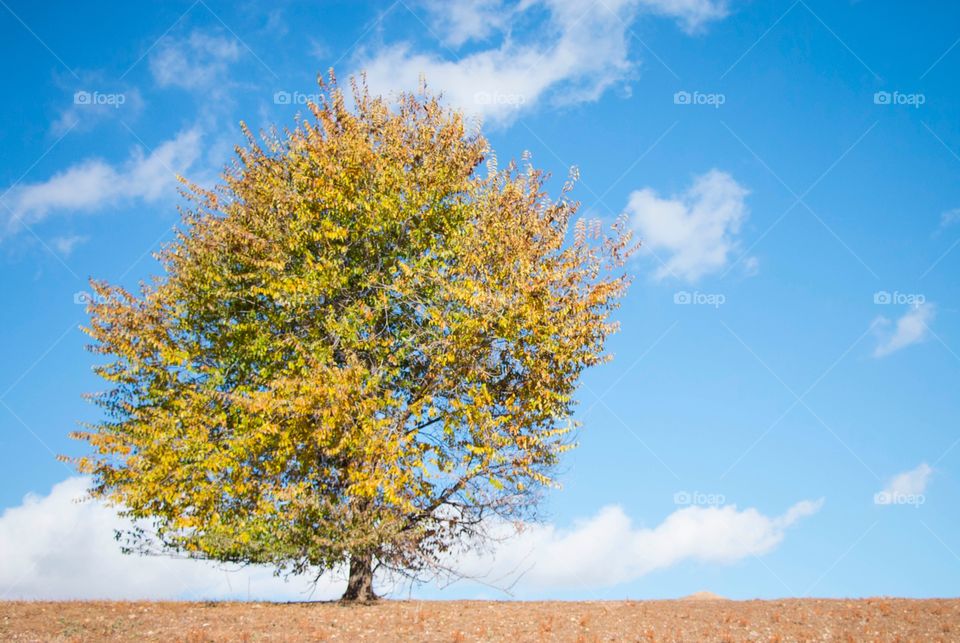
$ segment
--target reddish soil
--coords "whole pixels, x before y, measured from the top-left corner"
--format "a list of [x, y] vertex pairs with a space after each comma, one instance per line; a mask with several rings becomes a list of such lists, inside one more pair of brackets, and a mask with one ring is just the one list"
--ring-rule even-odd
[[0, 640], [9, 641], [371, 641], [627, 641], [960, 641], [960, 599], [916, 600], [879, 598], [859, 600], [798, 599], [767, 601], [704, 600], [577, 602], [384, 601], [368, 606], [343, 606], [333, 603], [276, 604], [260, 603], [92, 602], [0, 602]]

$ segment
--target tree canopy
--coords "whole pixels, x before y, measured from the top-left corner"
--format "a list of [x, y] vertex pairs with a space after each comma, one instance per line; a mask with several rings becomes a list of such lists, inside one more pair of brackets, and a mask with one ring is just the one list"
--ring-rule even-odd
[[372, 571], [380, 567], [414, 576], [444, 568], [451, 549], [476, 543], [489, 519], [519, 520], [531, 515], [570, 439], [575, 390], [581, 371], [606, 359], [603, 343], [616, 326], [610, 317], [628, 283], [622, 265], [633, 247], [622, 217], [604, 231], [599, 222], [575, 220], [578, 204], [568, 198], [574, 175], [554, 201], [546, 193], [547, 176], [525, 161], [499, 169], [486, 140], [424, 87], [391, 100], [372, 95], [361, 78], [344, 93], [331, 74], [321, 85], [321, 98], [292, 129], [255, 136], [243, 125], [247, 141], [213, 190], [184, 181], [188, 205], [175, 238], [157, 254], [163, 273], [134, 291], [95, 280], [88, 329], [107, 390], [90, 396], [103, 410], [102, 419], [73, 434], [91, 447], [75, 464], [94, 479], [92, 494], [115, 504], [142, 526], [125, 535], [127, 548], [273, 566], [281, 573], [319, 573], [349, 565], [348, 599], [372, 599]]

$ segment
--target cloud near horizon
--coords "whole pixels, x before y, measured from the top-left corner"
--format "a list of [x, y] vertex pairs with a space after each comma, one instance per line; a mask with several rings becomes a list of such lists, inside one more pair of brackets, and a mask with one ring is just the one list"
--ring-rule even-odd
[[690, 506], [674, 511], [655, 527], [636, 527], [620, 506], [614, 505], [603, 507], [593, 517], [577, 522], [572, 528], [560, 528], [551, 524], [532, 524], [495, 550], [495, 557], [473, 554], [459, 558], [460, 570], [471, 576], [490, 579], [510, 578], [511, 573], [520, 573], [516, 590], [527, 595], [547, 590], [590, 589], [610, 587], [635, 580], [654, 571], [689, 561], [710, 564], [731, 564], [753, 556], [760, 556], [770, 552], [784, 540], [786, 530], [801, 519], [817, 512], [823, 504], [822, 500], [798, 502], [780, 516], [769, 517], [752, 508], [740, 510], [734, 505], [704, 507]]
[[0, 516], [0, 594], [0, 599], [221, 599], [304, 600], [311, 596], [316, 599], [338, 598], [346, 584], [337, 578], [323, 578], [313, 594], [307, 580], [286, 582], [264, 567], [249, 567], [237, 570], [235, 566], [223, 566], [204, 561], [151, 556], [145, 557], [124, 555], [114, 537], [114, 531], [130, 524], [101, 502], [81, 501], [88, 489], [88, 478], [72, 477], [55, 485], [47, 496], [28, 495], [20, 505], [6, 509]]
[[[47, 496], [28, 495], [21, 504], [0, 513], [0, 599], [233, 599], [280, 600], [331, 599], [340, 596], [346, 584], [337, 574], [324, 574], [313, 594], [306, 579], [284, 580], [273, 576], [269, 568], [253, 566], [231, 571], [208, 561], [122, 555], [112, 534], [127, 524], [114, 510], [97, 501], [79, 502], [88, 488], [88, 478], [73, 477], [56, 484]], [[783, 541], [787, 529], [819, 510], [823, 500], [798, 502], [781, 516], [769, 517], [752, 508], [690, 506], [675, 511], [656, 527], [635, 527], [620, 506], [607, 506], [567, 529], [550, 524], [527, 524], [520, 533], [496, 543], [492, 550], [455, 557], [455, 566], [466, 576], [503, 587], [516, 581], [516, 592], [536, 596], [554, 590], [608, 587], [634, 580], [648, 573], [687, 561], [724, 565], [768, 553]], [[513, 535], [513, 527], [503, 523], [491, 529], [499, 538]]]

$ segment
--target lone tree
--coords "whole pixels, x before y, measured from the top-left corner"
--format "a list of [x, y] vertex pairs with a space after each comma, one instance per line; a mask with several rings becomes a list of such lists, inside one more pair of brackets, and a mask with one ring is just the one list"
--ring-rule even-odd
[[454, 551], [481, 543], [490, 520], [529, 519], [561, 453], [570, 446], [572, 395], [583, 368], [605, 361], [603, 344], [616, 325], [608, 318], [628, 284], [621, 266], [633, 247], [623, 218], [604, 234], [598, 222], [570, 224], [579, 204], [566, 199], [574, 176], [554, 202], [545, 195], [545, 174], [528, 166], [499, 169], [484, 137], [466, 133], [461, 114], [447, 109], [424, 88], [391, 102], [370, 94], [363, 81], [352, 81], [352, 106], [332, 76], [320, 81], [321, 98], [294, 130], [255, 137], [242, 125], [248, 141], [214, 191], [185, 182], [189, 203], [176, 238], [156, 255], [165, 273], [133, 292], [95, 280], [89, 332], [92, 351], [107, 357], [96, 368], [110, 389], [89, 397], [104, 410], [104, 419], [72, 435], [90, 444], [91, 454], [74, 460], [79, 470], [93, 475], [92, 495], [114, 503], [139, 526], [123, 535], [125, 550], [170, 553], [236, 563], [272, 565], [279, 574], [320, 573], [350, 565], [345, 600], [373, 600], [373, 572], [381, 568], [416, 578], [448, 569]]

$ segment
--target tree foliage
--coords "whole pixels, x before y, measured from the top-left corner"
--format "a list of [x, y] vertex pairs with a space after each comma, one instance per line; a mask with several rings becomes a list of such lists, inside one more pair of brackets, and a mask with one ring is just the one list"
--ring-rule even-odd
[[164, 272], [136, 292], [95, 280], [88, 329], [92, 350], [105, 358], [95, 369], [110, 387], [90, 398], [103, 409], [103, 420], [74, 434], [92, 447], [75, 464], [94, 478], [93, 493], [152, 526], [129, 534], [133, 546], [219, 560], [273, 565], [280, 573], [320, 572], [347, 564], [367, 581], [374, 565], [414, 575], [443, 565], [450, 549], [482, 536], [489, 516], [512, 520], [529, 516], [561, 453], [570, 446], [572, 398], [581, 371], [604, 360], [603, 343], [616, 326], [609, 318], [628, 282], [620, 267], [632, 248], [623, 219], [603, 233], [598, 222], [573, 221], [579, 205], [567, 198], [574, 176], [555, 202], [545, 192], [546, 175], [526, 164], [499, 169], [484, 137], [467, 133], [461, 114], [447, 109], [424, 88], [391, 101], [370, 94], [361, 79], [347, 96], [330, 75], [319, 100], [294, 129], [255, 137], [243, 126], [248, 142], [212, 191], [185, 182], [189, 202], [176, 238], [157, 255]]

